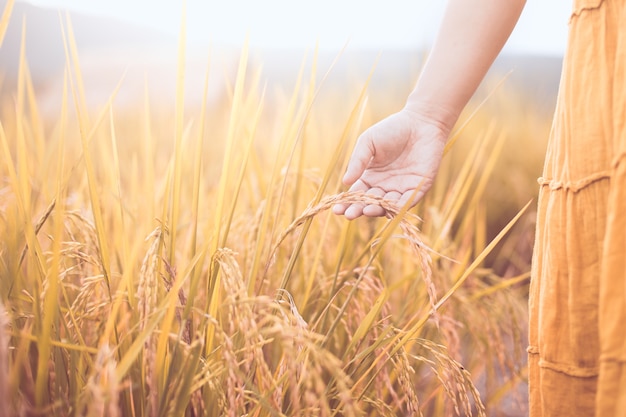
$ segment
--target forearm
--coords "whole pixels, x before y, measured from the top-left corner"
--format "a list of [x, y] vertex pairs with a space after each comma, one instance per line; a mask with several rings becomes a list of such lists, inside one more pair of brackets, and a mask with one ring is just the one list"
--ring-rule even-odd
[[408, 98], [406, 107], [442, 124], [450, 130], [502, 48], [517, 22], [526, 0], [449, 0], [440, 27], [438, 35], [415, 88]]

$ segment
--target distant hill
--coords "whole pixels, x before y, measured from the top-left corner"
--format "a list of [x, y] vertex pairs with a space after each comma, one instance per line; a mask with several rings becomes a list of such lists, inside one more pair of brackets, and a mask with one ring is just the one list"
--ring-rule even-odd
[[[65, 19], [65, 11], [38, 7], [17, 0], [14, 6], [13, 11], [2, 47], [0, 49], [0, 70], [8, 80], [14, 79], [17, 74], [22, 34], [22, 21], [26, 29], [25, 44], [26, 55], [33, 79], [37, 83], [62, 70], [65, 60], [65, 55], [62, 38], [61, 16]], [[75, 13], [69, 13], [78, 49], [82, 51], [104, 47], [109, 48], [119, 46], [130, 47], [134, 46], [138, 48], [167, 43], [175, 43], [175, 39], [154, 29], [141, 27], [115, 19], [97, 17]], [[7, 0], [0, 0], [0, 11], [4, 9]]]
[[[142, 27], [111, 18], [102, 18], [71, 12], [70, 17], [78, 49], [88, 97], [96, 104], [103, 103], [123, 76], [125, 81], [120, 100], [131, 100], [142, 93], [144, 85], [147, 81], [157, 97], [170, 99], [175, 88], [177, 39], [155, 29]], [[13, 92], [17, 74], [23, 20], [26, 25], [26, 53], [30, 70], [40, 96], [44, 100], [48, 98], [52, 109], [57, 104], [62, 84], [62, 72], [65, 62], [59, 10], [37, 7], [17, 0], [0, 53], [0, 74], [4, 75], [2, 91]], [[326, 83], [327, 89], [343, 89], [364, 81], [372, 67], [377, 65], [369, 88], [375, 95], [404, 97], [418, 74], [426, 54], [420, 51], [399, 49], [382, 51], [348, 48], [338, 61]], [[510, 72], [505, 84], [518, 89], [541, 110], [553, 108], [560, 74], [561, 58], [529, 55], [505, 55], [498, 58], [491, 71], [492, 78], [498, 79]], [[251, 65], [262, 65], [264, 81], [290, 91], [305, 53], [304, 48], [251, 51]], [[240, 51], [214, 44], [212, 48], [211, 80], [214, 97], [224, 93], [225, 78], [232, 79]], [[188, 49], [187, 77], [188, 99], [199, 101], [207, 65], [208, 45], [194, 45]], [[318, 61], [318, 71], [321, 76], [329, 67], [338, 52], [321, 51]], [[1, 11], [7, 0], [0, 0]], [[309, 47], [309, 65], [312, 55]]]
[[495, 62], [490, 73], [503, 76], [511, 72], [507, 80], [507, 84], [519, 90], [522, 94], [542, 107], [540, 110], [547, 110], [552, 111], [558, 90], [561, 75], [562, 61], [562, 57], [557, 56], [529, 55], [501, 55]]

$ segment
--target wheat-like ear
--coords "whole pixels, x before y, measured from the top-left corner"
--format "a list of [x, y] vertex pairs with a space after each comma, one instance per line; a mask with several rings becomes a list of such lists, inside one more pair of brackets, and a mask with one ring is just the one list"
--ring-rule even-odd
[[[446, 395], [450, 400], [451, 411], [457, 416], [474, 415], [472, 409], [475, 408], [476, 412], [479, 417], [486, 417], [485, 407], [483, 404], [480, 394], [476, 388], [468, 371], [458, 362], [451, 357], [447, 351], [445, 346], [439, 345], [429, 340], [420, 339], [416, 341], [423, 352], [421, 356], [411, 355], [414, 360], [425, 363], [429, 366], [441, 384]], [[452, 415], [449, 409], [448, 415]]]
[[[428, 290], [431, 304], [434, 308], [437, 301], [437, 295], [435, 285], [432, 279], [432, 275], [430, 249], [423, 243], [421, 235], [417, 226], [421, 221], [419, 217], [406, 211], [406, 208], [399, 207], [393, 202], [363, 193], [355, 193], [348, 192], [323, 197], [316, 205], [313, 201], [277, 238], [270, 253], [268, 259], [272, 260], [276, 252], [287, 236], [291, 234], [300, 227], [307, 224], [313, 218], [323, 212], [330, 209], [336, 204], [352, 204], [356, 203], [380, 205], [386, 212], [387, 217], [391, 219], [386, 237], [378, 236], [371, 241], [371, 246], [382, 246], [385, 240], [391, 238], [394, 225], [399, 224], [403, 232], [403, 236], [409, 244], [419, 261], [422, 268], [423, 278]], [[286, 283], [284, 278], [279, 288], [283, 288]], [[272, 264], [267, 263], [265, 274]]]
[[[148, 236], [147, 240], [152, 241], [149, 248], [144, 257], [141, 267], [137, 293], [139, 320], [139, 330], [143, 331], [147, 328], [148, 323], [156, 309], [159, 278], [160, 271], [159, 264], [162, 255], [159, 251], [162, 242], [164, 238], [162, 227], [158, 227]], [[156, 413], [158, 409], [158, 397], [157, 374], [156, 351], [156, 335], [151, 335], [147, 337], [142, 350], [142, 380], [145, 384], [144, 393], [149, 393], [148, 403], [150, 404], [150, 413]]]
[[121, 417], [120, 406], [119, 402], [121, 385], [120, 387], [115, 376], [115, 368], [116, 364], [114, 352], [109, 346], [105, 344], [99, 349], [94, 362], [94, 367], [90, 376], [86, 383], [84, 391], [81, 394], [80, 409], [80, 413], [85, 416], [94, 417], [98, 416], [117, 417]]

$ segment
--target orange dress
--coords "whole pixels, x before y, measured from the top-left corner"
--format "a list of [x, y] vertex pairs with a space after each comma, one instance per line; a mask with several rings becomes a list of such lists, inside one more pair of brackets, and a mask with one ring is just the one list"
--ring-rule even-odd
[[530, 292], [529, 367], [530, 417], [575, 416], [626, 417], [626, 0], [574, 0], [574, 9], [569, 22], [569, 37], [557, 103], [539, 195], [536, 239]]

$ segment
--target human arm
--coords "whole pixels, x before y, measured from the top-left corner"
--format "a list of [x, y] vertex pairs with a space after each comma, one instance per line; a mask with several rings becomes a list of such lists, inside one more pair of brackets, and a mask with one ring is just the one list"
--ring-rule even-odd
[[[417, 203], [433, 183], [450, 132], [461, 112], [475, 91], [505, 43], [518, 20], [526, 0], [449, 0], [433, 47], [415, 87], [409, 96], [403, 109], [374, 125], [361, 134], [351, 156], [343, 181], [353, 191], [361, 191], [393, 201], [403, 206], [413, 196], [412, 205]], [[338, 204], [333, 209], [336, 214], [344, 214], [349, 220], [362, 216], [382, 216], [385, 212], [379, 205]]]

